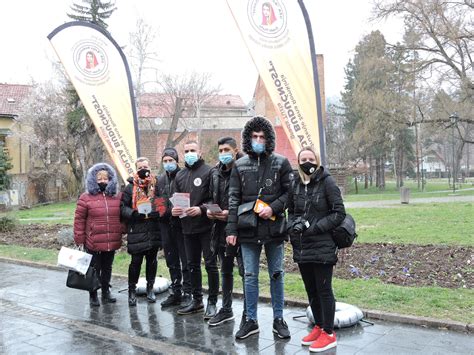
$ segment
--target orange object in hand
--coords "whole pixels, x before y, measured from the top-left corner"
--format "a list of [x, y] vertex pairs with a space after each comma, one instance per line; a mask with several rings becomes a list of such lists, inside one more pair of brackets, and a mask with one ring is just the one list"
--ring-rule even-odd
[[[264, 209], [264, 208], [269, 206], [269, 204], [268, 204], [263, 201], [259, 199], [257, 199], [255, 204], [254, 207], [254, 212], [258, 214]], [[274, 215], [269, 218], [269, 219], [273, 221], [277, 220], [276, 219], [276, 216]]]

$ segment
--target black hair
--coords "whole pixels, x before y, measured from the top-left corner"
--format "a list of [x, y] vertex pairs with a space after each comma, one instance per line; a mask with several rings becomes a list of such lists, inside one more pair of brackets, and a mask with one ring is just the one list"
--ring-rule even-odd
[[235, 139], [231, 137], [223, 137], [219, 139], [217, 143], [219, 147], [219, 145], [228, 144], [233, 148], [237, 148], [237, 143]]

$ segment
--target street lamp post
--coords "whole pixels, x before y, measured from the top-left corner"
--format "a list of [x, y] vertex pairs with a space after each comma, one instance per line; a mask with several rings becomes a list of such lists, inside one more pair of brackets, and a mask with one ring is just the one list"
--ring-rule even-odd
[[452, 142], [453, 158], [452, 156], [453, 162], [452, 172], [453, 188], [453, 195], [456, 191], [456, 172], [455, 151], [455, 127], [459, 118], [458, 114], [455, 112], [448, 117], [450, 118], [452, 125]]

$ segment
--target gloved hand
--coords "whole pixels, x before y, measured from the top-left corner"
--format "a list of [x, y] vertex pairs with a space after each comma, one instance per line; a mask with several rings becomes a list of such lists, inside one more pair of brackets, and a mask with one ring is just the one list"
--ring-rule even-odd
[[301, 217], [297, 217], [294, 221], [291, 229], [290, 230], [290, 235], [293, 236], [297, 236], [301, 234], [308, 228], [309, 224], [309, 222], [305, 219]]

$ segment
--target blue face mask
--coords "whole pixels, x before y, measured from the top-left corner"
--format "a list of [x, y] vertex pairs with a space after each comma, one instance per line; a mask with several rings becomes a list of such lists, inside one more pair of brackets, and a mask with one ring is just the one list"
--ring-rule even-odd
[[265, 150], [265, 143], [258, 143], [257, 141], [253, 140], [252, 141], [252, 150], [257, 154], [262, 154]]
[[232, 163], [234, 160], [232, 153], [222, 153], [224, 154], [219, 154], [219, 159], [222, 164], [226, 165]]
[[172, 172], [176, 170], [177, 168], [177, 164], [174, 162], [170, 162], [168, 163], [163, 163], [164, 170], [168, 172]]
[[190, 166], [191, 166], [199, 160], [198, 155], [196, 152], [189, 152], [184, 155], [185, 162]]

